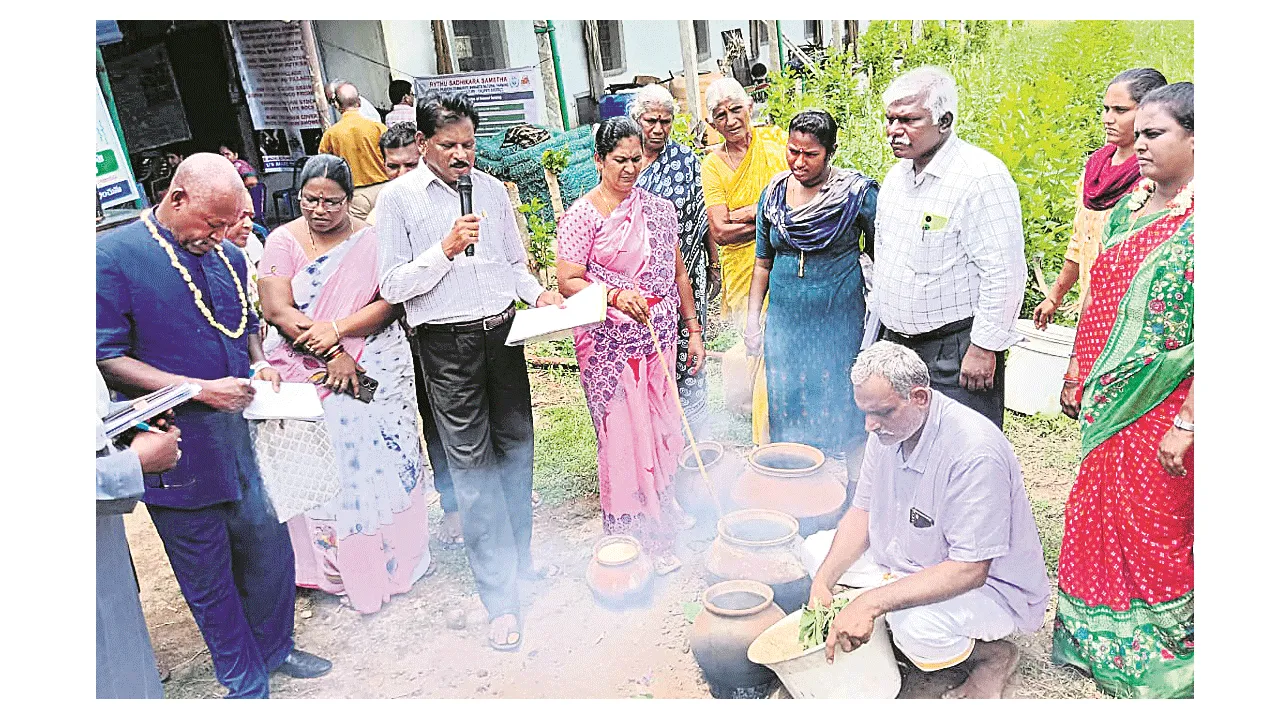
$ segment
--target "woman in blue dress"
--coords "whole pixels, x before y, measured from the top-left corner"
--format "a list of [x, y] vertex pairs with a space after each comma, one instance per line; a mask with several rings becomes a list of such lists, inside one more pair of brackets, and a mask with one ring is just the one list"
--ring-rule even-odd
[[[817, 447], [829, 455], [852, 454], [861, 448], [866, 436], [862, 417], [855, 405], [849, 374], [863, 338], [865, 306], [861, 253], [872, 254], [877, 183], [856, 171], [831, 166], [836, 149], [836, 123], [830, 114], [818, 109], [797, 114], [790, 123], [787, 150], [788, 170], [775, 176], [762, 194], [758, 207], [756, 258], [749, 298], [745, 343], [749, 354], [766, 356], [770, 438], [775, 442], [798, 442]], [[761, 313], [766, 293], [769, 297], [768, 326], [761, 328]]]

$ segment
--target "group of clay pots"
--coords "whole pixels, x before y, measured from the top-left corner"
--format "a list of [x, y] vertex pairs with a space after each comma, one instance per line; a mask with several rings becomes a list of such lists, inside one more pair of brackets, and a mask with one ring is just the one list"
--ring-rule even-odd
[[[844, 468], [827, 461], [820, 449], [796, 443], [765, 444], [742, 458], [716, 442], [706, 441], [684, 448], [673, 485], [678, 504], [702, 523], [717, 521], [717, 533], [707, 558], [707, 569], [717, 582], [702, 595], [703, 610], [693, 624], [690, 648], [707, 678], [713, 697], [730, 698], [765, 697], [776, 679], [772, 671], [747, 659], [747, 648], [763, 631], [803, 605], [809, 598], [810, 580], [799, 555], [801, 536], [835, 527], [845, 507]], [[654, 574], [652, 563], [634, 538], [614, 534], [597, 541], [587, 573], [588, 584], [600, 604], [613, 610], [647, 605], [652, 598]], [[706, 479], [697, 463], [701, 459]]]
[[[684, 449], [675, 483], [678, 502], [701, 519], [722, 510], [707, 561], [708, 572], [719, 581], [702, 594], [703, 609], [694, 622], [690, 645], [715, 698], [765, 697], [776, 679], [771, 669], [750, 661], [747, 649], [761, 633], [808, 602], [811, 581], [799, 555], [801, 536], [836, 526], [845, 506], [844, 469], [829, 463], [819, 449], [795, 443], [773, 443], [754, 449], [743, 462], [718, 443], [704, 442]], [[693, 453], [700, 452], [712, 488], [708, 490]]]

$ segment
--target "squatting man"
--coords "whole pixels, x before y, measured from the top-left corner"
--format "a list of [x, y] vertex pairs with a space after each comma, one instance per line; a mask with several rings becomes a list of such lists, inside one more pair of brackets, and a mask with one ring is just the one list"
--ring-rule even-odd
[[979, 413], [930, 388], [929, 368], [910, 348], [881, 340], [859, 354], [851, 373], [857, 406], [863, 411], [869, 438], [853, 503], [834, 531], [818, 532], [805, 540], [801, 554], [813, 579], [810, 606], [831, 605], [835, 584], [868, 589], [850, 601], [832, 622], [826, 646], [827, 661], [833, 661], [837, 646], [848, 653], [870, 640], [876, 618], [884, 615], [896, 645], [919, 669], [928, 672], [967, 663], [969, 678], [943, 697], [998, 698], [1015, 670], [1019, 650], [1005, 638], [1014, 632], [1033, 633], [1042, 626], [1050, 593], [1041, 545], [1013, 447], [997, 427]]

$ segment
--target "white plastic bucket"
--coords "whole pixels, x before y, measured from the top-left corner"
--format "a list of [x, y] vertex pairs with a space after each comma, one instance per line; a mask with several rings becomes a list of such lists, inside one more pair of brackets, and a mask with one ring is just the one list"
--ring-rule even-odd
[[[799, 621], [803, 609], [790, 614], [767, 629], [748, 647], [748, 657], [751, 661], [768, 667], [775, 672], [793, 698], [836, 699], [891, 699], [896, 697], [901, 688], [902, 679], [893, 652], [884, 618], [876, 618], [870, 641], [849, 653], [837, 648], [833, 664], [827, 664], [824, 644], [802, 651], [799, 640]], [[854, 598], [864, 590], [858, 589], [841, 593], [838, 597]]]
[[1075, 329], [1051, 324], [1043, 331], [1036, 329], [1031, 319], [1019, 319], [1016, 323], [1016, 331], [1023, 338], [1010, 348], [1006, 362], [1005, 379], [1005, 404], [1008, 409], [1030, 415], [1039, 413], [1052, 415], [1062, 412], [1059, 401], [1063, 377], [1066, 372], [1075, 337]]

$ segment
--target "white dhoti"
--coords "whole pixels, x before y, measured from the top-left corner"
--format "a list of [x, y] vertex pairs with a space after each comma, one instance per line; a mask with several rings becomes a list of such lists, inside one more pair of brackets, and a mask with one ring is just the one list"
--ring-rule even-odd
[[[1015, 631], [1014, 615], [980, 587], [942, 602], [887, 613], [885, 617], [895, 645], [922, 671], [934, 671], [959, 664], [968, 658], [977, 640], [990, 641], [1002, 639]], [[874, 562], [868, 550], [838, 580], [839, 584], [857, 588], [878, 587], [901, 577]], [[828, 553], [835, 536], [835, 530], [818, 532], [804, 539], [801, 548], [802, 563], [812, 578]]]

